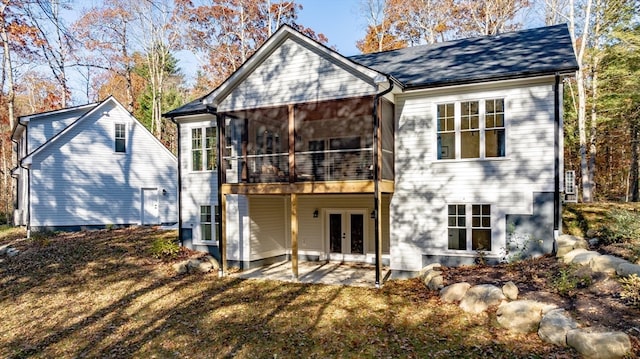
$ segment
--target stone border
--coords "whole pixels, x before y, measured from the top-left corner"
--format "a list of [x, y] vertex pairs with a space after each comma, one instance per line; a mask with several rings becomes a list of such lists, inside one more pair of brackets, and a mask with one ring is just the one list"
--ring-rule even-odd
[[[631, 340], [625, 332], [600, 330], [587, 327], [583, 328], [571, 317], [567, 311], [553, 304], [529, 300], [518, 300], [519, 290], [513, 282], [507, 282], [500, 288], [492, 284], [471, 285], [465, 282], [455, 283], [445, 287], [440, 263], [433, 263], [424, 268], [418, 276], [429, 290], [439, 290], [441, 300], [446, 303], [457, 303], [462, 310], [469, 313], [481, 313], [492, 307], [497, 307], [497, 321], [500, 326], [517, 333], [528, 333], [537, 332], [539, 337], [545, 342], [561, 346], [569, 346], [576, 350], [581, 356], [589, 358], [623, 358], [631, 353]], [[594, 272], [611, 276], [618, 275], [623, 277], [635, 274], [640, 275], [640, 266], [615, 256], [602, 254], [589, 250], [589, 243], [582, 238], [562, 234], [557, 241], [557, 258], [565, 263], [587, 266]]]

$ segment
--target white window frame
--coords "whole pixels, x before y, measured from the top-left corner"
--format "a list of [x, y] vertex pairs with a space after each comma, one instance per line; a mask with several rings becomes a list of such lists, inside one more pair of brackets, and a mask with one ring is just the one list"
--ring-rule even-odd
[[[217, 236], [219, 223], [219, 217], [217, 214], [219, 210], [219, 206], [214, 204], [205, 204], [198, 206], [199, 211], [198, 214], [198, 220], [199, 236], [197, 242], [201, 244], [214, 245], [218, 245], [218, 240]], [[205, 239], [205, 232], [203, 229], [205, 225], [209, 225], [211, 230], [211, 239]], [[203, 221], [203, 210], [205, 207], [209, 207], [209, 221]]]
[[[190, 153], [189, 151], [190, 168], [192, 172], [209, 172], [217, 170], [217, 160], [215, 160], [217, 153], [217, 143], [218, 143], [216, 127], [214, 126], [205, 126], [203, 127], [192, 127], [189, 129], [190, 139]], [[212, 147], [207, 147], [207, 129], [211, 129], [213, 132], [213, 142]], [[194, 162], [194, 151], [200, 151], [200, 167], [195, 169]], [[200, 133], [200, 144], [197, 149], [194, 145], [194, 133]], [[214, 153], [214, 161], [210, 165], [208, 162], [208, 155], [210, 150]]]
[[[496, 226], [494, 211], [494, 205], [487, 203], [447, 203], [445, 210], [445, 215], [447, 226], [447, 250], [449, 251], [461, 253], [474, 253], [479, 250], [473, 249], [473, 230], [483, 229], [484, 230], [488, 229], [490, 233], [489, 241], [491, 248], [482, 249], [482, 251], [490, 252], [495, 249], [493, 242], [493, 233]], [[449, 243], [449, 229], [465, 229], [466, 249], [460, 249], [450, 248]], [[458, 212], [456, 208], [456, 224], [452, 226], [448, 223], [451, 216], [449, 213], [449, 206], [464, 206], [465, 210], [464, 219], [464, 226], [460, 225], [457, 218], [461, 216], [457, 215]], [[473, 206], [480, 206], [480, 215], [473, 215]], [[482, 214], [482, 206], [489, 206], [489, 215]], [[489, 227], [483, 225], [482, 219], [488, 217]], [[473, 222], [475, 216], [479, 219], [479, 225], [475, 226]]]
[[[502, 160], [508, 158], [507, 133], [507, 97], [503, 96], [494, 96], [485, 98], [468, 98], [445, 101], [438, 102], [434, 104], [433, 117], [435, 121], [434, 127], [436, 132], [435, 141], [436, 145], [435, 156], [435, 160], [439, 162], [455, 161], [492, 160]], [[478, 102], [479, 112], [479, 125], [478, 129], [480, 138], [479, 141], [479, 157], [462, 158], [462, 133], [469, 130], [462, 130], [462, 103]], [[454, 104], [454, 129], [455, 154], [454, 158], [440, 158], [440, 150], [441, 146], [438, 138], [440, 133], [439, 129], [438, 106]], [[490, 131], [495, 129], [504, 131], [504, 156], [486, 157], [486, 130]], [[494, 101], [497, 100], [503, 100], [503, 126], [486, 128], [486, 105], [487, 101]]]
[[[121, 153], [126, 154], [127, 152], [126, 143], [127, 131], [127, 127], [125, 123], [123, 123], [117, 122], [119, 123], [114, 123], [114, 152], [117, 153]], [[118, 151], [118, 146], [117, 144], [119, 140], [123, 140], [123, 151]], [[119, 129], [119, 126], [122, 126], [122, 136], [118, 136]]]

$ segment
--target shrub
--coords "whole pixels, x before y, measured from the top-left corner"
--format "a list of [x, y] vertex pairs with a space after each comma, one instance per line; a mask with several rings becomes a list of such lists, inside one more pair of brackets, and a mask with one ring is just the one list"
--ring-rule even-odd
[[153, 242], [150, 251], [152, 256], [159, 259], [169, 259], [177, 257], [180, 251], [180, 247], [178, 243], [174, 240], [169, 238], [156, 238]]
[[560, 295], [566, 297], [571, 297], [575, 295], [575, 289], [587, 287], [591, 284], [591, 276], [579, 273], [578, 268], [574, 265], [570, 265], [563, 268], [559, 269], [557, 273], [550, 274], [548, 279], [552, 288]]
[[620, 296], [626, 303], [635, 307], [640, 308], [640, 278], [637, 274], [633, 274], [627, 277], [622, 278], [618, 281], [621, 283], [622, 288]]
[[634, 242], [640, 240], [640, 213], [632, 211], [618, 209], [614, 209], [608, 215], [608, 225], [601, 228], [598, 234], [603, 241], [608, 244], [615, 243], [621, 243], [630, 241]]

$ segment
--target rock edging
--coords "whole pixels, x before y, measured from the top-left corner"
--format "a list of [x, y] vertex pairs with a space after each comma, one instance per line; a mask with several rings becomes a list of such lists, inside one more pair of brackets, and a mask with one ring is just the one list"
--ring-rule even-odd
[[[544, 342], [556, 345], [573, 347], [581, 356], [588, 358], [623, 358], [631, 353], [631, 342], [628, 334], [617, 331], [609, 331], [605, 329], [583, 328], [572, 318], [567, 311], [555, 305], [531, 300], [518, 300], [519, 290], [513, 282], [507, 282], [500, 288], [492, 284], [481, 284], [473, 286], [466, 282], [458, 282], [445, 287], [440, 264], [434, 263], [422, 269], [419, 277], [430, 290], [439, 290], [440, 299], [446, 303], [457, 303], [463, 311], [476, 314], [497, 306], [497, 321], [500, 326], [517, 333], [529, 333], [536, 332]], [[640, 275], [640, 266], [615, 256], [602, 254], [588, 250], [589, 246], [588, 242], [581, 238], [562, 234], [558, 239], [557, 257], [565, 263], [571, 263], [588, 267], [594, 272], [610, 275], [628, 276], [634, 274]]]

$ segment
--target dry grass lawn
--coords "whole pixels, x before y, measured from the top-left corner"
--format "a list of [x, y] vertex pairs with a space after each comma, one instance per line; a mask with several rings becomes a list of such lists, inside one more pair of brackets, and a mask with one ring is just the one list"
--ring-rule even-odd
[[176, 232], [139, 228], [62, 234], [44, 238], [14, 241], [24, 234], [6, 230], [0, 237], [0, 245], [11, 241], [22, 253], [0, 263], [0, 358], [67, 358], [72, 357], [155, 358], [206, 358], [229, 357], [249, 358], [334, 357], [392, 357], [423, 358], [484, 357], [497, 358], [576, 357], [574, 350], [544, 344], [536, 334], [516, 335], [496, 327], [495, 312], [479, 315], [464, 314], [456, 305], [444, 304], [417, 280], [387, 282], [381, 290], [363, 288], [283, 283], [272, 281], [244, 280], [233, 277], [218, 278], [216, 274], [178, 276], [173, 273], [170, 262], [155, 259], [148, 253], [152, 240], [160, 236], [175, 237]]

